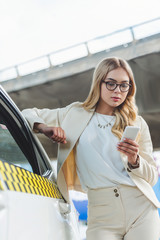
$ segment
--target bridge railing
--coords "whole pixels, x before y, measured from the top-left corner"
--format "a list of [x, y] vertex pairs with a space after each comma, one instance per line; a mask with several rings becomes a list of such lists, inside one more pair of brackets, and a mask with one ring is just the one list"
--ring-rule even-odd
[[160, 33], [160, 17], [155, 19], [151, 20], [135, 25], [118, 30], [113, 32], [75, 45], [56, 51], [50, 53], [40, 57], [21, 63], [17, 65], [0, 70], [0, 81], [3, 81], [16, 78], [30, 74], [34, 74], [40, 70], [44, 70], [48, 71], [52, 68], [57, 66], [61, 67], [67, 62], [73, 61], [85, 57], [90, 56], [93, 54], [103, 51], [109, 51], [113, 48], [118, 46], [122, 46], [127, 47], [131, 43], [135, 43], [136, 41], [147, 37], [153, 35]]

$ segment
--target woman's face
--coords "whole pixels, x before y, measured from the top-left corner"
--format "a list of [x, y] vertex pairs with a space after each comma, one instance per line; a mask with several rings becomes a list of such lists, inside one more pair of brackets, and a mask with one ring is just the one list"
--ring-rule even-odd
[[106, 82], [109, 82], [109, 87], [112, 87], [114, 83], [121, 84], [123, 83], [122, 87], [124, 90], [127, 85], [123, 85], [126, 83], [129, 84], [129, 77], [126, 71], [122, 68], [118, 68], [109, 72], [104, 80], [104, 82], [101, 83], [101, 88], [99, 104], [98, 104], [100, 107], [110, 111], [114, 111], [112, 110], [122, 104], [125, 100], [127, 96], [129, 89], [127, 92], [123, 92], [120, 90], [120, 86], [117, 86], [116, 89], [111, 91], [107, 89], [106, 84]]

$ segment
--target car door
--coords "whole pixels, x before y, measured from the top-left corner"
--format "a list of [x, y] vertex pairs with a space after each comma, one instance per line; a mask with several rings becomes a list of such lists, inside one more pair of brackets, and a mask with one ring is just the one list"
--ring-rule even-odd
[[73, 204], [70, 205], [65, 202], [56, 184], [53, 170], [45, 152], [38, 140], [33, 136], [26, 122], [18, 109], [3, 89], [0, 87], [0, 240], [26, 240], [30, 239], [61, 240], [79, 239], [79, 234], [78, 229], [76, 212]]

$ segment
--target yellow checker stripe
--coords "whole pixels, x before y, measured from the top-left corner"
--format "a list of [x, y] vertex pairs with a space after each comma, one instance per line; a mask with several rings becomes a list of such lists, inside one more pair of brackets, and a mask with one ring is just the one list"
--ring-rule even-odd
[[4, 190], [1, 180], [0, 183], [0, 190]]
[[[38, 175], [21, 168], [8, 163], [0, 160], [0, 172], [4, 182], [5, 182], [6, 186], [8, 190], [22, 192], [31, 194], [40, 195], [52, 198], [63, 199], [63, 198], [58, 188], [54, 183], [54, 182]], [[0, 183], [0, 190], [4, 190], [1, 180]]]

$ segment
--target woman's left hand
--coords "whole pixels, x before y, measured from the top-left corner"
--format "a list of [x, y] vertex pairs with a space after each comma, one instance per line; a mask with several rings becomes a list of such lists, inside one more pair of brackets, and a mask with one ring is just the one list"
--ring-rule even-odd
[[138, 153], [139, 149], [139, 145], [134, 141], [130, 139], [126, 138], [125, 138], [123, 142], [119, 142], [117, 145], [117, 147], [118, 151], [119, 151], [124, 154], [128, 157], [128, 162], [132, 165], [136, 164], [137, 160]]

